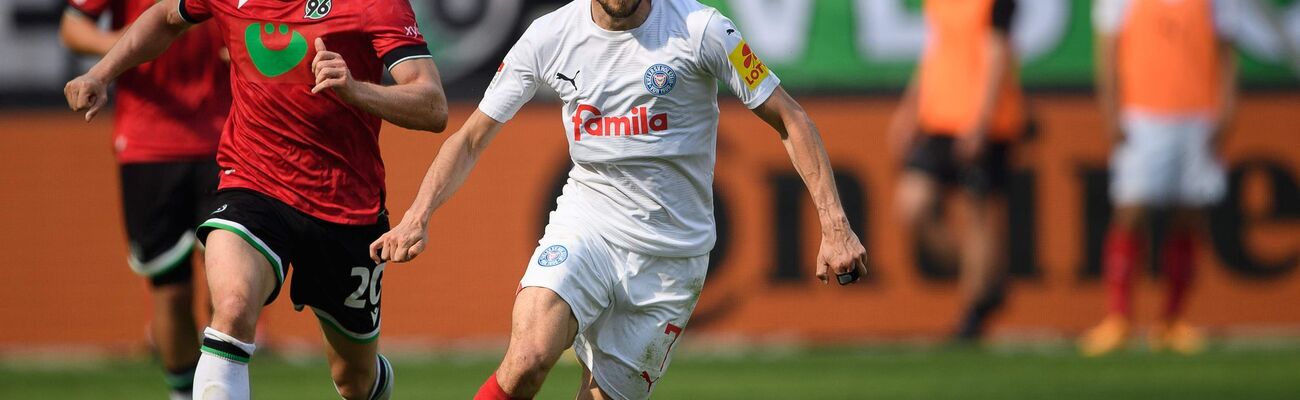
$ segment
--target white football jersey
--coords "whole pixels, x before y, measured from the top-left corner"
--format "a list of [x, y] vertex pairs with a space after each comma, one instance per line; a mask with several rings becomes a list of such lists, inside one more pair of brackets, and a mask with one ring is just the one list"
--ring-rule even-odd
[[535, 94], [539, 84], [551, 86], [563, 101], [561, 120], [574, 166], [558, 203], [560, 216], [582, 220], [616, 245], [645, 254], [670, 257], [687, 257], [708, 254], [715, 242], [712, 186], [718, 118], [717, 81], [722, 80], [749, 109], [761, 105], [779, 85], [779, 79], [753, 54], [731, 21], [713, 9], [692, 0], [653, 0], [640, 5], [653, 7], [643, 25], [628, 31], [607, 31], [593, 23], [591, 0], [578, 0], [535, 20], [507, 55], [478, 108], [499, 123], [507, 121]]

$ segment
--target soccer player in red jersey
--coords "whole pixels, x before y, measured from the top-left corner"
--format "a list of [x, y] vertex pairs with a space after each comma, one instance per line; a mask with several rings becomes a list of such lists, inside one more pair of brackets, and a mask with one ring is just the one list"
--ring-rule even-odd
[[[403, 127], [438, 132], [446, 126], [446, 103], [436, 69], [407, 0], [334, 1], [330, 0], [282, 1], [256, 0], [166, 0], [144, 12], [96, 66], [64, 87], [70, 106], [92, 118], [106, 102], [106, 84], [127, 69], [156, 57], [191, 25], [210, 20], [220, 29], [232, 63], [233, 108], [223, 132], [216, 159], [221, 169], [215, 208], [195, 232], [206, 245], [207, 277], [215, 311], [204, 335], [192, 392], [200, 399], [249, 399], [248, 363], [254, 351], [255, 322], [263, 306], [275, 300], [291, 264], [296, 272], [289, 294], [296, 308], [311, 307], [325, 334], [332, 378], [340, 395], [347, 399], [388, 398], [392, 387], [392, 368], [378, 352], [382, 263], [372, 263], [367, 246], [389, 228], [384, 203], [384, 170], [377, 141], [381, 118]], [[396, 84], [378, 85], [385, 66]]]
[[[113, 141], [120, 174], [123, 207], [130, 250], [128, 262], [132, 270], [148, 279], [154, 303], [151, 335], [164, 368], [173, 399], [189, 398], [199, 351], [194, 345], [198, 340], [194, 311], [191, 255], [195, 244], [193, 229], [209, 211], [217, 182], [217, 167], [213, 156], [231, 104], [228, 64], [219, 58], [223, 48], [216, 26], [192, 30], [177, 39], [177, 45], [149, 63], [124, 71], [119, 80]], [[120, 36], [122, 30], [156, 2], [152, 0], [71, 0], [59, 30], [64, 44], [76, 53], [103, 56]], [[109, 30], [103, 30], [95, 23], [106, 10], [112, 15]]]

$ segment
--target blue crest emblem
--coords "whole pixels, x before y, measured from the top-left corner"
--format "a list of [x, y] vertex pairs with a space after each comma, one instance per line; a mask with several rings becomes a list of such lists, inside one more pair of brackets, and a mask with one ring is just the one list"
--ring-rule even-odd
[[674, 87], [677, 79], [675, 71], [670, 67], [664, 64], [655, 64], [648, 68], [643, 78], [643, 82], [648, 92], [656, 96], [660, 96], [668, 94]]
[[567, 260], [568, 252], [564, 246], [560, 245], [552, 245], [543, 250], [539, 256], [537, 262], [540, 266], [549, 267], [560, 264]]

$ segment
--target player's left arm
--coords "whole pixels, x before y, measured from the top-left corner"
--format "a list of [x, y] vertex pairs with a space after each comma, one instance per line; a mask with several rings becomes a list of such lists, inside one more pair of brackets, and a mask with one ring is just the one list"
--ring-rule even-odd
[[396, 84], [387, 86], [353, 79], [346, 63], [340, 54], [329, 51], [321, 38], [315, 40], [317, 53], [311, 67], [317, 81], [311, 92], [316, 94], [328, 88], [345, 101], [383, 119], [405, 128], [437, 132], [443, 132], [447, 123], [447, 102], [433, 58], [416, 58], [404, 61], [392, 66], [390, 72]]
[[837, 277], [856, 272], [859, 278], [866, 273], [865, 267], [867, 260], [866, 251], [861, 241], [851, 228], [839, 197], [829, 157], [816, 127], [806, 111], [779, 85], [768, 98], [752, 111], [778, 132], [792, 162], [811, 194], [822, 227], [822, 237], [817, 264], [817, 277], [824, 283], [829, 282], [831, 272]]

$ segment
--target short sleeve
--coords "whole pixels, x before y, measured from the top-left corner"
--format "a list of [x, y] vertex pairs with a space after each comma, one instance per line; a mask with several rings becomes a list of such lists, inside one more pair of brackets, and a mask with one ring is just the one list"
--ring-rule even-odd
[[479, 105], [479, 110], [496, 121], [503, 123], [513, 118], [516, 112], [534, 96], [538, 87], [543, 63], [539, 55], [540, 40], [545, 35], [540, 35], [538, 24], [534, 23], [508, 52], [489, 85]]
[[374, 9], [367, 11], [371, 18], [367, 31], [371, 37], [372, 45], [377, 54], [383, 61], [386, 68], [391, 70], [395, 65], [408, 60], [423, 58], [432, 58], [427, 45], [420, 31], [409, 3], [405, 0], [382, 0], [377, 2]]
[[69, 10], [83, 15], [91, 19], [98, 19], [109, 6], [112, 0], [69, 0], [68, 2]]
[[724, 81], [736, 97], [749, 108], [753, 109], [764, 103], [780, 84], [779, 79], [767, 67], [744, 40], [732, 21], [716, 12], [704, 29], [699, 56], [706, 69], [718, 79]]
[[211, 10], [208, 0], [178, 0], [178, 10], [181, 17], [188, 22], [192, 24], [197, 24], [207, 20], [211, 17]]
[[994, 29], [1004, 34], [1010, 32], [1012, 23], [1015, 17], [1017, 9], [1017, 0], [995, 0], [992, 7], [991, 18], [991, 24]]
[[1092, 17], [1095, 31], [1100, 34], [1111, 35], [1116, 34], [1122, 24], [1128, 8], [1129, 4], [1128, 0], [1095, 0], [1093, 4]]
[[1221, 40], [1228, 41], [1235, 41], [1239, 33], [1242, 18], [1243, 18], [1242, 2], [1238, 0], [1216, 0], [1212, 2], [1213, 10], [1212, 8], [1215, 30], [1218, 36]]

